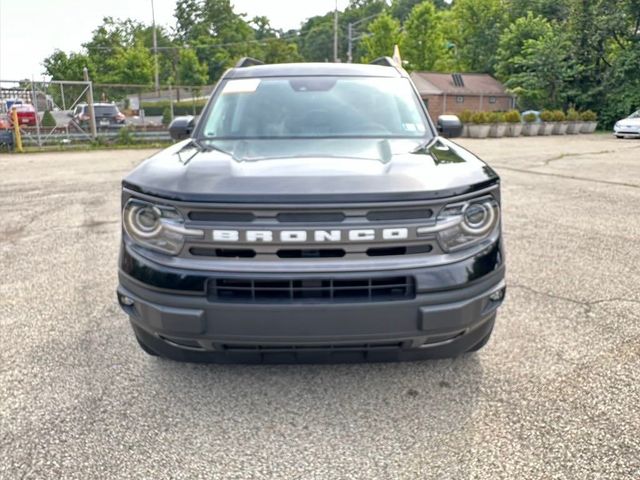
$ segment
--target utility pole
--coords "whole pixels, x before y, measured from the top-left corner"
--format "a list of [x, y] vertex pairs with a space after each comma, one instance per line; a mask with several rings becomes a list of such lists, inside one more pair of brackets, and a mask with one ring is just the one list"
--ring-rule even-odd
[[158, 57], [157, 36], [157, 32], [155, 20], [154, 0], [151, 0], [152, 16], [153, 40], [154, 59], [155, 65], [155, 85], [156, 95], [160, 96], [159, 95], [159, 68]]
[[353, 53], [354, 41], [362, 38], [368, 35], [365, 34], [355, 37], [356, 30], [355, 27], [360, 24], [367, 21], [379, 16], [382, 12], [364, 18], [358, 21], [354, 22], [350, 22], [348, 25], [348, 50], [347, 55], [348, 59], [348, 63], [353, 63]]
[[334, 62], [339, 62], [338, 53], [338, 0], [335, 1], [334, 20]]
[[94, 104], [92, 83], [89, 79], [87, 67], [83, 67], [83, 77], [85, 82], [87, 82], [87, 104], [90, 118], [89, 120], [90, 124], [91, 136], [94, 140], [97, 138], [97, 132], [95, 116]]
[[353, 23], [350, 22], [348, 25], [348, 54], [347, 52], [348, 63], [352, 63], [353, 61]]

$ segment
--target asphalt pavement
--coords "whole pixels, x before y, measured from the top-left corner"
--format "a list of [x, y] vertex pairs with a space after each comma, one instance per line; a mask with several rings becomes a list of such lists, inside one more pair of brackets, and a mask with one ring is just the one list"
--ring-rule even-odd
[[138, 479], [640, 479], [640, 140], [616, 140], [605, 135], [459, 141], [488, 161], [502, 176], [504, 220], [508, 266], [508, 299], [500, 311], [494, 336], [483, 351], [452, 360], [389, 364], [256, 366], [180, 364], [147, 356], [138, 347], [115, 298], [119, 239], [120, 181], [124, 174], [153, 151], [129, 150], [0, 155], [0, 478], [77, 479], [119, 478]]

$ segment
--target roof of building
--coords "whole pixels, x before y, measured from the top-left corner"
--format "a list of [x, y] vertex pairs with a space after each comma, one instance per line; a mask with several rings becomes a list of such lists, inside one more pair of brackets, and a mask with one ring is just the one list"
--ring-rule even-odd
[[503, 84], [489, 74], [479, 73], [465, 73], [459, 74], [428, 72], [414, 72], [410, 75], [421, 95], [438, 95], [442, 94], [453, 95], [493, 95], [500, 96], [509, 94]]

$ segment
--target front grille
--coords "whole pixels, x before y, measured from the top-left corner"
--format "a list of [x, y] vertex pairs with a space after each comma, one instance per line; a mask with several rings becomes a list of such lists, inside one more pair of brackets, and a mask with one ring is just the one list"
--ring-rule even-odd
[[413, 277], [398, 276], [392, 277], [357, 278], [336, 279], [334, 278], [277, 280], [269, 279], [221, 278], [211, 279], [208, 283], [207, 291], [208, 299], [215, 302], [270, 303], [318, 303], [391, 301], [415, 298], [415, 283]]
[[[417, 228], [434, 226], [444, 201], [406, 202], [336, 205], [266, 205], [254, 206], [241, 204], [215, 205], [187, 205], [180, 211], [189, 221], [187, 227], [204, 231], [202, 238], [189, 238], [182, 256], [223, 262], [232, 260], [246, 263], [286, 260], [287, 264], [303, 263], [308, 264], [316, 260], [364, 261], [382, 257], [415, 257], [442, 254], [435, 234], [418, 235]], [[365, 237], [350, 237], [352, 232], [357, 232]]]

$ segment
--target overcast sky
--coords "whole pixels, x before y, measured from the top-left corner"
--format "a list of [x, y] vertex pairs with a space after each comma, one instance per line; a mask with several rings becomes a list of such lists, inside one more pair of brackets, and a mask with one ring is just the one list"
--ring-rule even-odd
[[[43, 71], [42, 60], [53, 52], [56, 48], [65, 51], [79, 50], [81, 44], [89, 40], [92, 32], [101, 22], [102, 17], [130, 18], [151, 24], [151, 0], [0, 0], [0, 80], [14, 80], [35, 77], [40, 79]], [[296, 28], [307, 18], [326, 12], [334, 7], [336, 0], [232, 0], [237, 13], [247, 13], [249, 18], [262, 14], [270, 18], [274, 27], [283, 29]], [[155, 0], [156, 22], [161, 25], [173, 26], [172, 16], [176, 0]], [[339, 0], [339, 8], [344, 8], [349, 0]]]

